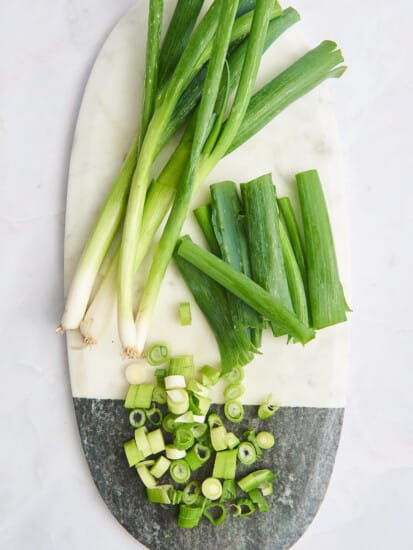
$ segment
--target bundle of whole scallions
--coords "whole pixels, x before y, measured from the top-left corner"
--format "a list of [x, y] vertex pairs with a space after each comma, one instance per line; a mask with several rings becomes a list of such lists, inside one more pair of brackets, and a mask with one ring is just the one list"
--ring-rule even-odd
[[[68, 293], [65, 310], [59, 331], [81, 328], [86, 342], [93, 343], [99, 335], [100, 329], [107, 321], [107, 313], [117, 304], [119, 333], [124, 351], [132, 358], [142, 353], [161, 284], [195, 192], [220, 159], [249, 139], [281, 111], [327, 78], [340, 76], [345, 70], [341, 53], [333, 42], [324, 42], [309, 52], [252, 96], [262, 53], [269, 45], [300, 17], [292, 7], [283, 10], [275, 0], [214, 0], [203, 18], [196, 25], [203, 2], [199, 0], [178, 0], [162, 46], [161, 37], [163, 2], [159, 0], [150, 1], [142, 120], [127, 157], [110, 191], [82, 253]], [[135, 320], [133, 308], [133, 291], [135, 274], [169, 208], [171, 210], [161, 237], [155, 248], [152, 264]], [[150, 183], [153, 162], [173, 133], [185, 123], [186, 128], [181, 141], [158, 177]], [[110, 266], [93, 301], [89, 300], [96, 278], [105, 258]], [[111, 243], [120, 235], [120, 245], [117, 250]]]

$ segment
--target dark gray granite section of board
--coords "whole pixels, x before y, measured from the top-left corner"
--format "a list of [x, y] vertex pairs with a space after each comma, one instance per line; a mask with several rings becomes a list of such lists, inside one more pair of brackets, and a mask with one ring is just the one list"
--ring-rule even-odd
[[[237, 434], [250, 427], [260, 430], [269, 430], [276, 435], [276, 445], [246, 471], [268, 467], [276, 473], [273, 496], [269, 497], [270, 511], [266, 513], [256, 513], [246, 518], [234, 518], [230, 513], [222, 525], [214, 528], [205, 518], [196, 529], [181, 529], [176, 526], [177, 507], [163, 508], [146, 501], [145, 492], [134, 468], [129, 469], [124, 455], [122, 443], [133, 436], [133, 431], [128, 422], [128, 413], [123, 407], [123, 401], [74, 398], [74, 404], [84, 451], [94, 480], [106, 504], [121, 524], [139, 541], [152, 550], [182, 550], [198, 548], [219, 550], [234, 549], [241, 550], [255, 548], [262, 550], [286, 550], [301, 536], [313, 519], [324, 497], [332, 471], [340, 435], [344, 411], [340, 408], [317, 408], [289, 407], [281, 408], [273, 418], [263, 422], [256, 419], [257, 407], [247, 405], [244, 422], [232, 425], [232, 430]], [[203, 478], [211, 475], [212, 463], [208, 462], [200, 473]], [[222, 407], [215, 407], [220, 413]]]

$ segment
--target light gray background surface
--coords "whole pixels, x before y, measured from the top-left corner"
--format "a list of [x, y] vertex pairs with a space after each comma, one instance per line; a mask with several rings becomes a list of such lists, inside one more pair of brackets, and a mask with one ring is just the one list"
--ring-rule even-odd
[[[0, 386], [0, 547], [9, 550], [135, 549], [140, 546], [111, 516], [94, 486], [81, 451], [69, 389], [64, 341], [53, 334], [62, 309], [62, 248], [67, 168], [74, 126], [86, 79], [101, 44], [121, 14], [132, 4], [132, 0], [46, 0], [5, 2], [0, 2], [0, 296], [1, 311], [0, 332], [2, 382]], [[335, 101], [345, 163], [352, 258], [352, 329], [347, 412], [337, 462], [327, 496], [313, 524], [294, 548], [298, 550], [408, 550], [412, 545], [413, 443], [412, 403], [413, 373], [411, 342], [413, 336], [411, 280], [412, 273], [413, 163], [411, 129], [413, 123], [411, 98], [413, 93], [411, 26], [413, 7], [408, 0], [391, 3], [379, 1], [295, 0], [294, 5], [303, 17], [302, 27], [313, 46], [326, 37], [338, 41], [350, 70], [342, 79], [329, 85]]]

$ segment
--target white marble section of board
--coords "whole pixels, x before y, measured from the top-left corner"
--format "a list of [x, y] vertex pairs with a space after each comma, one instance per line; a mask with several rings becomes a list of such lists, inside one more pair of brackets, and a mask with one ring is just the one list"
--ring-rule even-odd
[[[147, 2], [141, 1], [124, 16], [109, 36], [98, 57], [87, 85], [75, 133], [70, 167], [66, 222], [65, 257], [65, 281], [67, 286], [92, 223], [129, 146], [139, 114], [145, 45]], [[291, 106], [251, 140], [219, 163], [197, 196], [193, 206], [207, 201], [209, 183], [227, 179], [241, 182], [271, 171], [279, 196], [291, 193], [295, 173], [312, 168], [318, 168], [326, 192], [344, 286], [349, 292], [349, 270], [343, 174], [334, 114], [326, 84], [324, 84]], [[304, 347], [297, 345], [286, 345], [284, 338], [274, 339], [269, 335], [264, 336], [262, 351], [246, 369], [246, 391], [243, 397], [245, 403], [259, 403], [270, 391], [284, 406], [342, 407], [345, 403], [346, 371], [348, 360], [348, 325], [344, 324], [318, 332], [316, 339]], [[219, 358], [214, 339], [208, 326], [175, 269], [171, 265], [164, 282], [148, 341], [168, 341], [173, 354], [193, 353], [198, 366], [208, 363], [217, 366]], [[75, 397], [123, 399], [127, 385], [123, 372], [128, 363], [122, 356], [114, 318], [97, 346], [84, 348], [77, 333], [68, 333], [68, 350], [72, 391]], [[301, 34], [298, 24], [283, 35], [265, 54], [259, 76], [258, 85], [262, 85], [297, 59], [309, 49]], [[193, 317], [192, 327], [180, 327], [178, 315], [178, 303], [191, 300]], [[203, 241], [191, 218], [183, 229], [197, 240]], [[143, 284], [147, 265], [143, 267], [139, 285]], [[223, 398], [219, 387], [214, 397], [218, 402]], [[148, 367], [148, 380], [153, 370]]]

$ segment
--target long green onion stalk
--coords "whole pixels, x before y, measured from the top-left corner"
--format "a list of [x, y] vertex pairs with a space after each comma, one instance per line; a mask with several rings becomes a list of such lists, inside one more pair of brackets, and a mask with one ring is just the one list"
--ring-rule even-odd
[[[144, 348], [153, 312], [165, 272], [172, 256], [174, 247], [189, 209], [190, 202], [196, 185], [196, 171], [198, 167], [194, 162], [190, 162], [186, 177], [182, 185], [178, 188], [176, 197], [164, 231], [156, 248], [151, 268], [138, 311], [137, 320], [137, 353], [141, 354]], [[233, 141], [245, 115], [251, 97], [263, 50], [270, 14], [273, 4], [272, 0], [258, 0], [255, 10], [248, 42], [248, 46], [239, 84], [231, 111], [216, 144], [208, 159], [209, 172], [225, 154]], [[203, 120], [200, 116], [203, 97], [197, 119], [196, 135], [198, 127], [203, 141], [199, 140], [200, 145], [192, 149], [198, 154], [197, 163], [199, 163], [202, 149], [207, 137], [207, 127], [198, 125], [198, 121], [202, 120], [204, 125], [208, 123], [208, 117]], [[214, 51], [209, 66], [206, 80], [205, 89], [209, 89], [207, 85], [209, 75], [214, 74], [209, 70], [217, 51]], [[216, 50], [220, 45], [222, 36], [225, 36], [223, 28], [221, 37], [218, 32]], [[219, 88], [219, 80], [213, 87], [216, 91], [214, 98], [214, 104]], [[218, 78], [215, 73], [211, 79], [211, 87]], [[208, 115], [212, 115], [213, 103]], [[129, 348], [124, 342], [125, 350]], [[226, 49], [222, 60], [225, 60]], [[226, 50], [229, 42], [228, 38]]]

